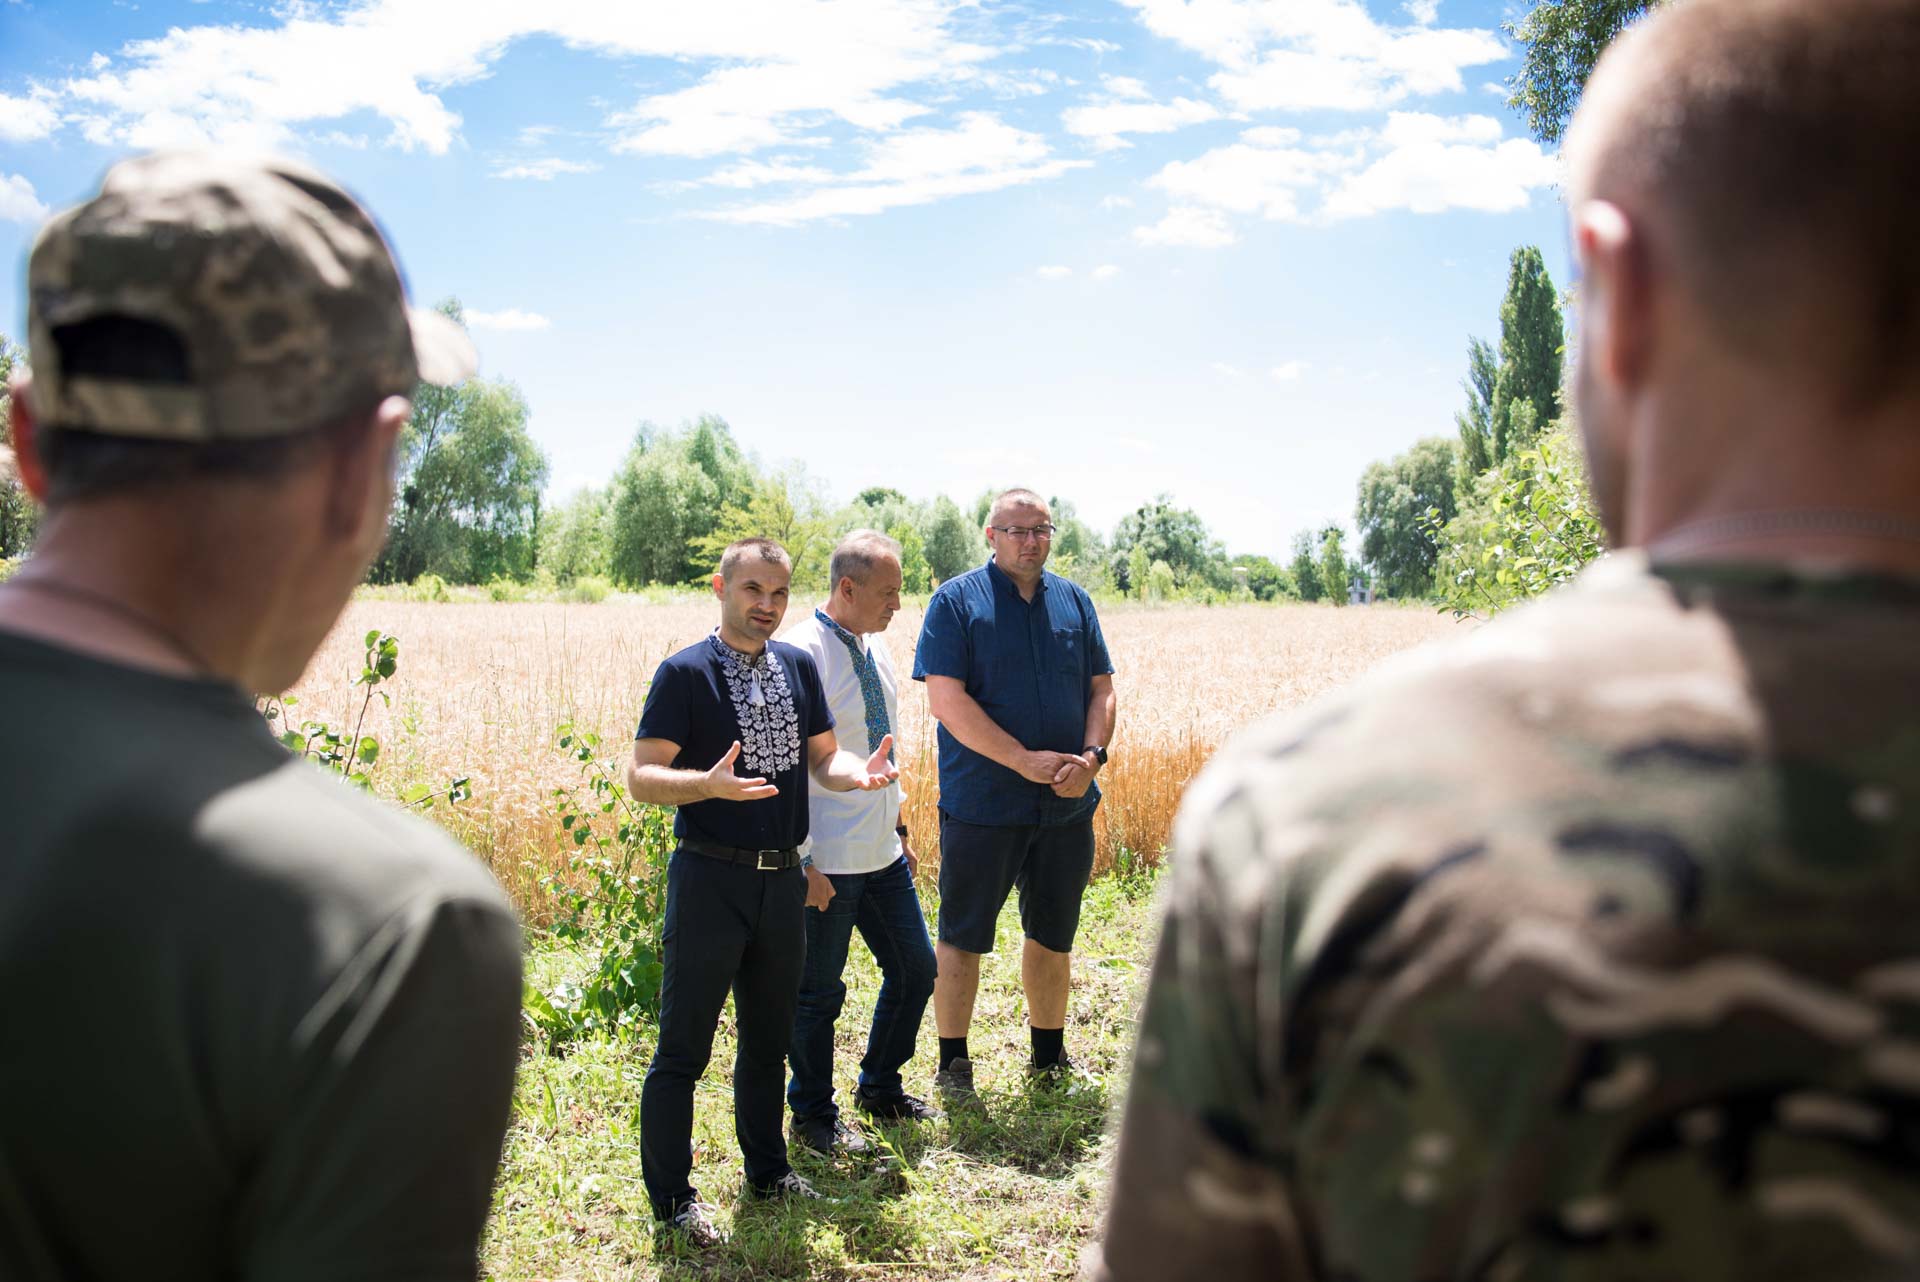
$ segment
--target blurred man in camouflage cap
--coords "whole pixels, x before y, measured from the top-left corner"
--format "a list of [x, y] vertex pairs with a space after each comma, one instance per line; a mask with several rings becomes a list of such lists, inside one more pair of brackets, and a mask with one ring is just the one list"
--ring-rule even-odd
[[1243, 736], [1195, 786], [1180, 824], [1164, 938], [1148, 992], [1099, 1278], [1836, 1280], [1920, 1277], [1920, 237], [1920, 4], [1913, 0], [1694, 0], [1662, 8], [1605, 57], [1569, 143], [1571, 212], [1581, 272], [1577, 397], [1596, 499], [1618, 550], [1571, 589], [1447, 647], [1409, 657], [1311, 709]]
[[37, 238], [28, 267], [31, 376], [14, 381], [10, 425], [22, 481], [47, 508], [35, 554], [0, 591], [0, 816], [0, 1099], [0, 1278], [14, 1279], [471, 1278], [507, 1116], [516, 1054], [521, 942], [513, 912], [483, 867], [446, 837], [287, 757], [252, 706], [252, 691], [280, 691], [297, 679], [381, 545], [392, 496], [394, 451], [416, 380], [457, 381], [472, 371], [472, 347], [444, 318], [409, 311], [397, 266], [370, 217], [331, 181], [291, 164], [173, 153], [116, 166], [95, 198], [53, 219]]

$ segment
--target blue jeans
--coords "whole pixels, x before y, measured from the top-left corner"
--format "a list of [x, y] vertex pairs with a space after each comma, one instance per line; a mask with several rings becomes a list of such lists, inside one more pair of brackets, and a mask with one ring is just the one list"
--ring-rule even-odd
[[829, 875], [836, 892], [827, 909], [805, 911], [806, 955], [790, 1051], [792, 1074], [786, 1095], [795, 1117], [837, 1117], [832, 1076], [834, 1028], [847, 991], [842, 977], [853, 931], [857, 928], [880, 966], [883, 977], [858, 1081], [863, 1093], [876, 1099], [899, 1095], [903, 1091], [900, 1069], [913, 1054], [921, 1021], [934, 989], [935, 958], [920, 903], [904, 856], [886, 868], [867, 874]]

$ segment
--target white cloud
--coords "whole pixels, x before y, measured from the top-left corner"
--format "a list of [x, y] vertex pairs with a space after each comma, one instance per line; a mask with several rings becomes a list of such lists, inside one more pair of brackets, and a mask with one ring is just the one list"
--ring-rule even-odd
[[1560, 180], [1560, 161], [1530, 140], [1513, 139], [1491, 146], [1426, 141], [1403, 144], [1347, 178], [1327, 198], [1323, 212], [1331, 219], [1362, 217], [1393, 209], [1433, 215], [1453, 208], [1505, 213], [1528, 206], [1534, 190], [1552, 186]]
[[1422, 26], [1433, 26], [1437, 21], [1441, 0], [1406, 0], [1403, 9], [1415, 23]]
[[1208, 83], [1242, 111], [1283, 110], [1371, 110], [1397, 103], [1411, 96], [1461, 90], [1463, 69], [1503, 61], [1510, 54], [1496, 33], [1479, 29], [1434, 27], [1428, 17], [1437, 20], [1437, 0], [1414, 0], [1407, 10], [1417, 25], [1391, 28], [1374, 20], [1358, 0], [1123, 0], [1151, 31], [1208, 57], [1223, 68]]
[[820, 184], [835, 182], [837, 176], [834, 171], [815, 165], [799, 165], [790, 160], [776, 160], [772, 162], [746, 161], [716, 171], [694, 182], [682, 186], [712, 186], [740, 190], [763, 186], [795, 183]]
[[1210, 367], [1216, 372], [1233, 379], [1244, 379], [1249, 377], [1246, 371], [1229, 363], [1218, 361], [1213, 361]]
[[1114, 42], [1098, 38], [1080, 37], [1049, 37], [1034, 41], [1039, 44], [1060, 45], [1081, 48], [1098, 55], [1121, 52], [1122, 46]]
[[496, 179], [525, 180], [548, 182], [563, 174], [584, 174], [598, 171], [601, 167], [598, 163], [574, 161], [558, 158], [548, 157], [530, 161], [514, 163], [500, 162], [493, 171], [491, 176]]
[[801, 126], [833, 118], [863, 130], [891, 130], [928, 109], [897, 91], [955, 81], [996, 51], [956, 39], [950, 28], [954, 14], [939, 0], [821, 0], [802, 6], [783, 0], [712, 0], [688, 5], [614, 6], [590, 0], [365, 0], [341, 10], [297, 3], [276, 11], [277, 25], [176, 27], [160, 37], [126, 44], [112, 63], [61, 85], [62, 99], [85, 114], [92, 136], [113, 145], [145, 146], [171, 142], [283, 143], [296, 125], [371, 112], [387, 121], [389, 144], [444, 155], [463, 123], [440, 96], [449, 88], [485, 79], [515, 42], [542, 36], [603, 56], [673, 60], [713, 68], [689, 88], [647, 96], [610, 119], [621, 147], [638, 152], [697, 155], [749, 150], [786, 139]]
[[1114, 99], [1151, 100], [1152, 94], [1141, 80], [1131, 77], [1107, 75], [1102, 77], [1102, 85], [1109, 97]]
[[1036, 275], [1043, 279], [1050, 280], [1061, 280], [1072, 276], [1072, 268], [1062, 265], [1043, 265], [1036, 270]]
[[1111, 210], [1129, 208], [1133, 207], [1134, 203], [1132, 197], [1121, 194], [1109, 194], [1101, 199], [1099, 206], [1102, 210]]
[[1245, 129], [1240, 136], [1243, 142], [1263, 147], [1290, 147], [1300, 142], [1302, 137], [1300, 130], [1288, 127], [1263, 126]]
[[948, 197], [992, 191], [1051, 178], [1091, 162], [1054, 159], [1044, 137], [1006, 124], [991, 112], [962, 113], [957, 129], [923, 128], [898, 131], [864, 143], [868, 163], [859, 170], [833, 175], [832, 182], [781, 200], [710, 210], [701, 216], [734, 223], [792, 225], [816, 219], [874, 214], [890, 208], [921, 204]]
[[0, 174], [0, 220], [27, 223], [37, 222], [49, 213], [48, 207], [39, 200], [32, 185], [24, 176]]
[[551, 320], [543, 315], [513, 308], [492, 312], [477, 310], [469, 310], [464, 313], [465, 324], [471, 329], [510, 332], [542, 331], [551, 328]]
[[42, 96], [15, 97], [0, 93], [0, 142], [21, 143], [36, 141], [52, 134], [59, 127], [59, 116], [51, 104]]
[[1131, 100], [1107, 100], [1068, 109], [1061, 116], [1068, 133], [1093, 139], [1097, 149], [1110, 150], [1129, 146], [1123, 135], [1131, 133], [1167, 133], [1191, 124], [1216, 120], [1220, 114], [1217, 108], [1202, 101], [1181, 97], [1166, 103]]
[[1113, 264], [1104, 264], [1094, 269], [1090, 276], [1096, 281], [1104, 281], [1112, 279], [1121, 274], [1121, 268]]
[[[1239, 142], [1208, 151], [1191, 160], [1168, 163], [1148, 183], [1167, 192], [1179, 208], [1258, 216], [1271, 220], [1321, 223], [1396, 210], [1430, 213], [1451, 209], [1505, 212], [1526, 206], [1534, 190], [1557, 182], [1559, 162], [1530, 140], [1504, 139], [1500, 122], [1485, 116], [1446, 117], [1396, 111], [1379, 131], [1361, 131], [1296, 145], [1298, 131], [1264, 126], [1245, 130]], [[1342, 149], [1316, 145], [1339, 142]]]
[[1135, 228], [1133, 237], [1142, 245], [1206, 248], [1221, 248], [1236, 242], [1238, 237], [1225, 215], [1217, 210], [1186, 206], [1176, 206], [1157, 224]]
[[1498, 120], [1484, 115], [1445, 117], [1421, 113], [1395, 112], [1390, 114], [1388, 122], [1379, 137], [1388, 145], [1397, 148], [1434, 144], [1464, 143], [1481, 145], [1497, 143], [1503, 138], [1503, 128]]
[[1308, 362], [1297, 359], [1291, 359], [1273, 368], [1270, 372], [1273, 379], [1280, 382], [1296, 382], [1312, 368]]
[[1243, 141], [1210, 151], [1191, 161], [1169, 163], [1148, 182], [1170, 193], [1177, 201], [1204, 205], [1237, 213], [1257, 213], [1272, 220], [1295, 220], [1302, 217], [1301, 197], [1318, 189], [1328, 174], [1346, 163], [1339, 155], [1293, 148], [1256, 146]]

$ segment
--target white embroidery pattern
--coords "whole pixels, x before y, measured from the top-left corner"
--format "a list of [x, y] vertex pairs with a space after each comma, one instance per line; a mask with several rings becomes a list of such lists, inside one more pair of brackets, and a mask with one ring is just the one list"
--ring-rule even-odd
[[722, 642], [717, 631], [707, 639], [719, 658], [740, 731], [742, 751], [735, 770], [741, 777], [773, 777], [798, 767], [802, 755], [798, 715], [783, 663], [769, 648], [750, 660]]

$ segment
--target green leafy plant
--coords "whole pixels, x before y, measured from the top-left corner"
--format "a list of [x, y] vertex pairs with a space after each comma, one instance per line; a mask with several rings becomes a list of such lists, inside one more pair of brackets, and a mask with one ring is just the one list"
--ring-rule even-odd
[[1430, 510], [1425, 526], [1440, 548], [1438, 596], [1456, 618], [1484, 618], [1569, 581], [1605, 551], [1604, 536], [1571, 435], [1563, 427], [1485, 471], [1475, 482], [1471, 496], [1451, 521], [1443, 520], [1437, 510]]
[[564, 724], [558, 728], [558, 745], [579, 763], [580, 782], [555, 790], [554, 801], [563, 841], [574, 853], [565, 872], [547, 875], [540, 885], [556, 904], [555, 938], [592, 956], [592, 964], [582, 981], [565, 981], [543, 991], [529, 985], [524, 996], [525, 1017], [554, 1047], [597, 1032], [623, 1036], [658, 1015], [667, 862], [674, 845], [671, 808], [634, 803], [626, 791], [621, 759], [600, 756], [601, 737]]
[[[320, 720], [308, 719], [295, 728], [288, 711], [299, 702], [294, 696], [267, 696], [257, 706], [269, 725], [282, 727], [277, 737], [289, 751], [335, 773], [365, 791], [372, 791], [373, 773], [381, 754], [381, 745], [374, 736], [364, 733], [367, 714], [376, 696], [389, 708], [392, 702], [390, 691], [378, 688], [393, 678], [398, 669], [399, 639], [394, 636], [374, 628], [364, 635], [364, 667], [349, 688], [347, 714], [340, 725], [353, 721], [353, 730], [347, 734]], [[442, 798], [455, 804], [471, 797], [470, 777], [459, 777], [439, 789], [421, 782], [409, 786], [393, 799], [410, 808], [428, 809]], [[356, 712], [352, 704], [352, 691], [365, 689]]]

